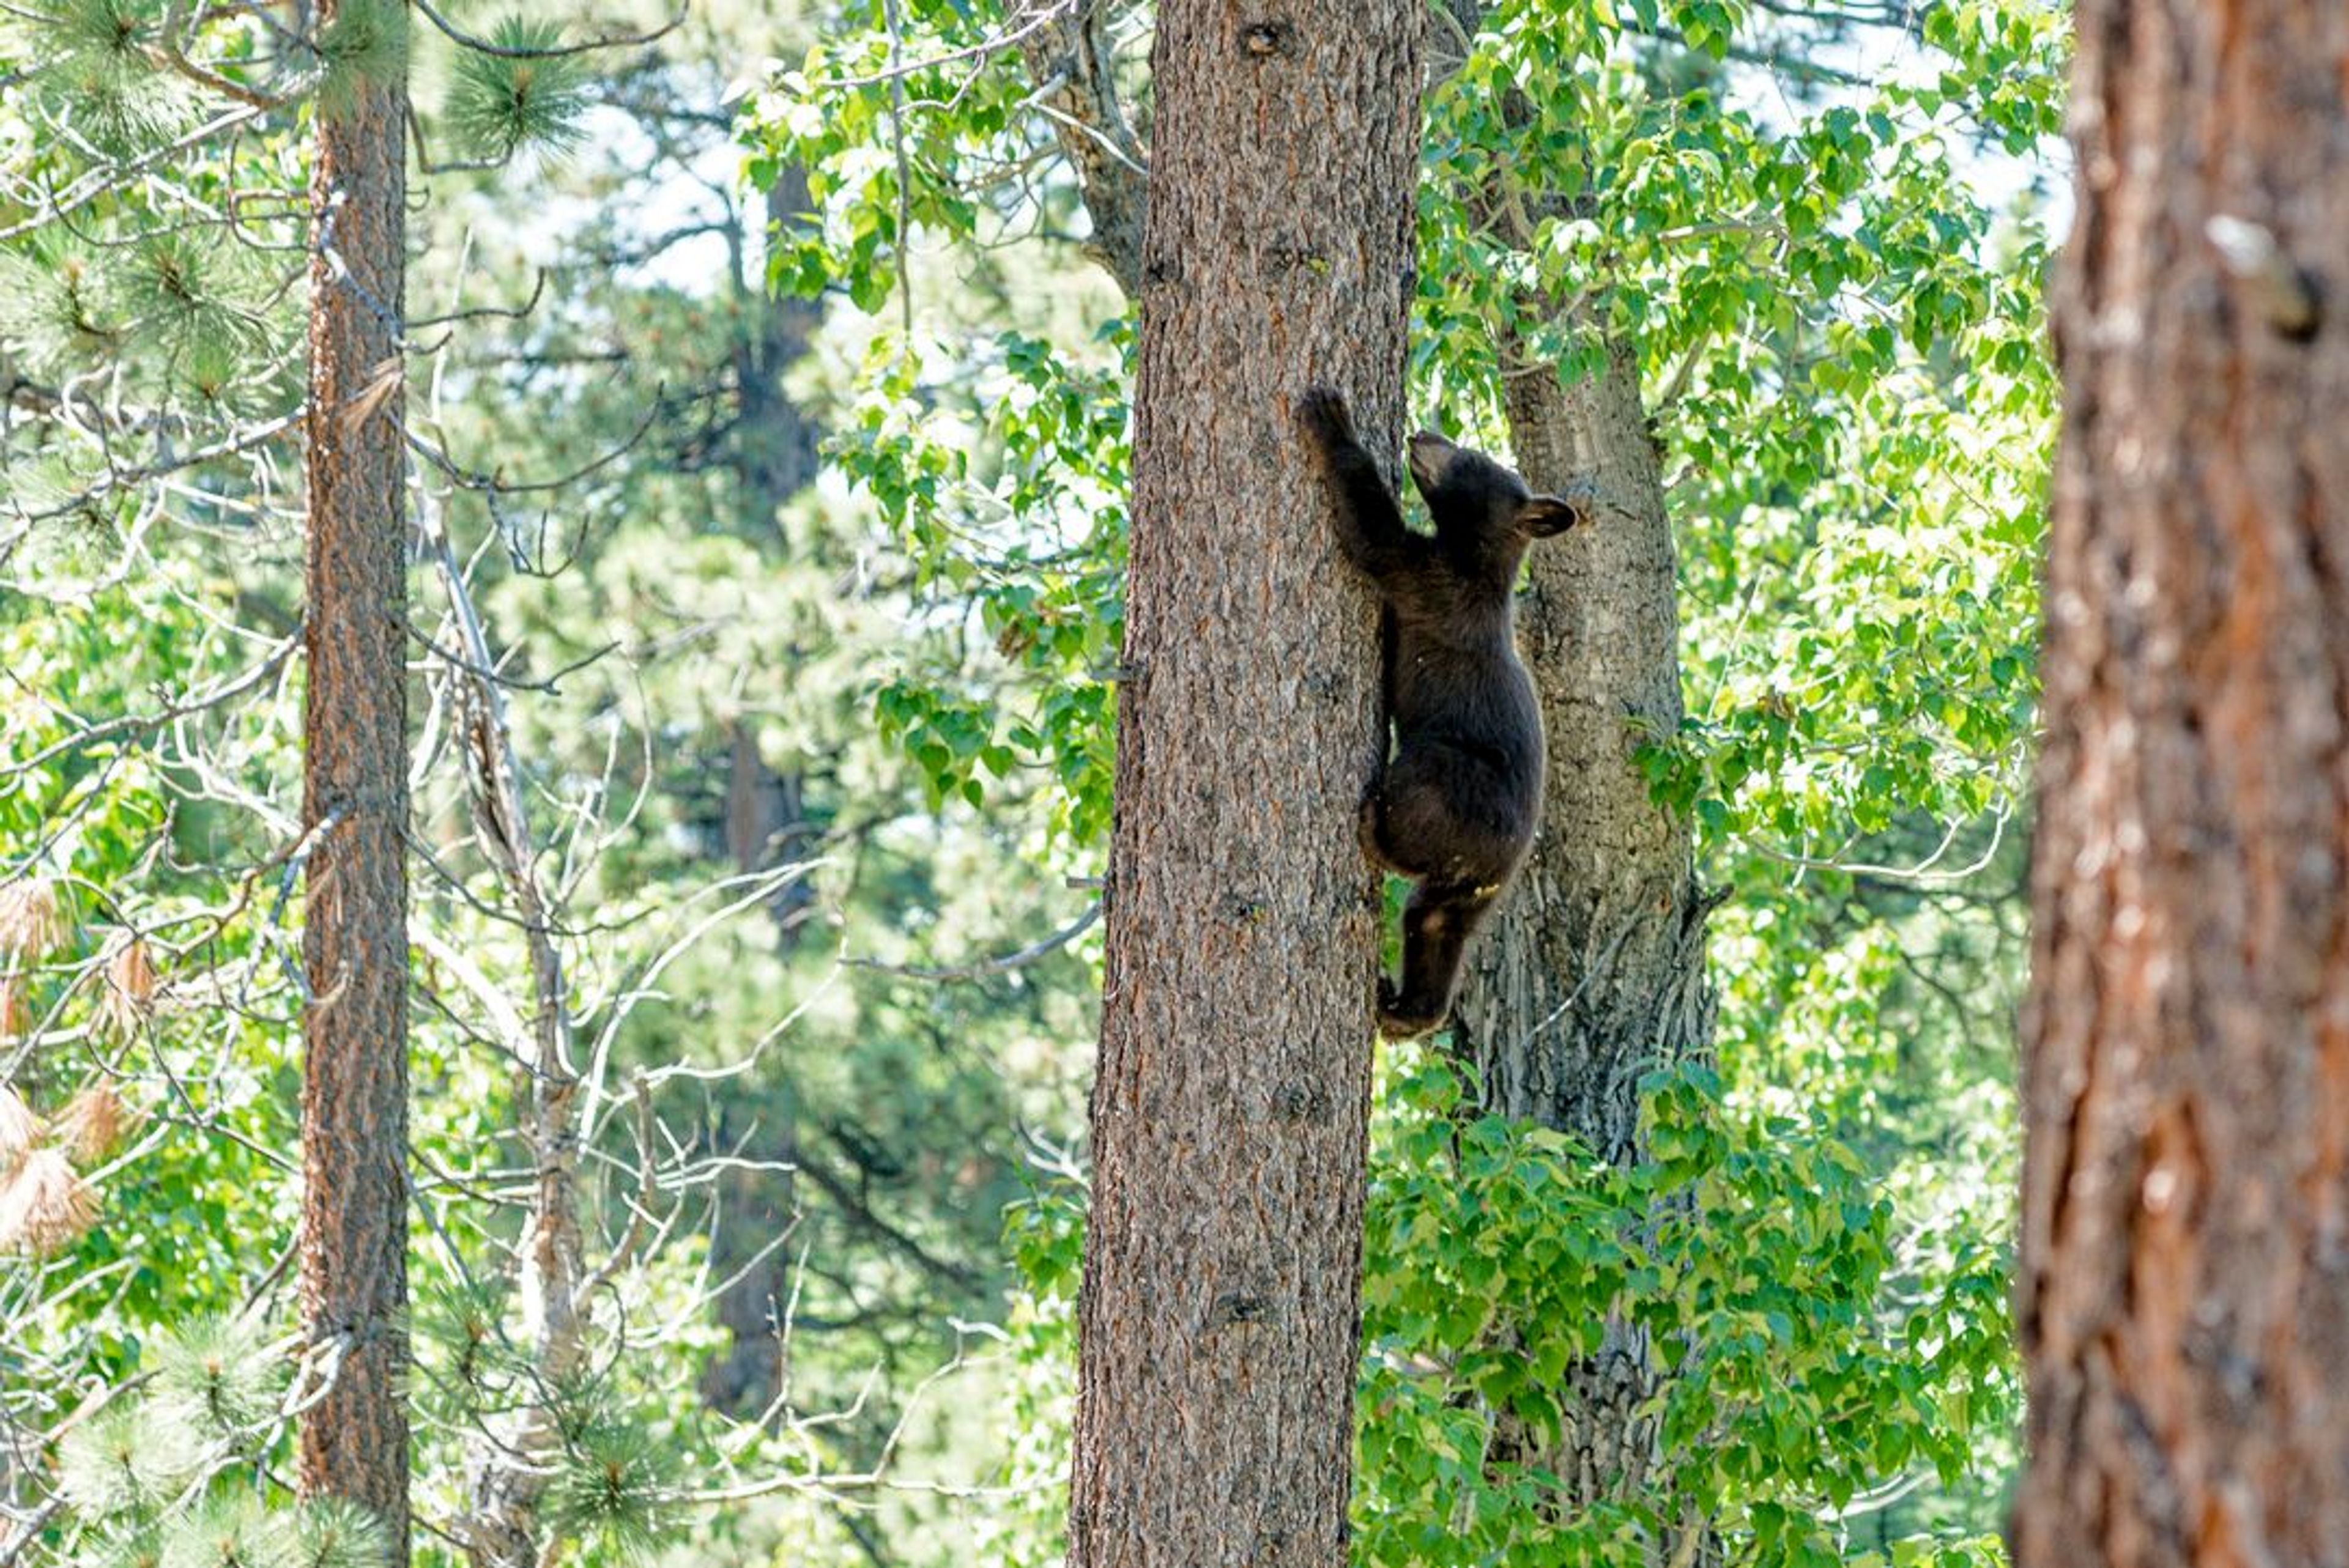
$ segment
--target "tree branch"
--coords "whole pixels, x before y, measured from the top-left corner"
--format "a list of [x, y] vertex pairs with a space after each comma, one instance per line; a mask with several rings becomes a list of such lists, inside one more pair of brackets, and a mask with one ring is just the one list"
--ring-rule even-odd
[[1127, 122], [1117, 94], [1100, 0], [1077, 0], [1064, 9], [1055, 7], [1044, 26], [1024, 18], [1019, 29], [1019, 48], [1037, 89], [1031, 103], [1052, 121], [1061, 149], [1076, 170], [1094, 231], [1089, 250], [1112, 274], [1130, 300], [1138, 300], [1143, 278], [1143, 231], [1147, 195], [1148, 154]]

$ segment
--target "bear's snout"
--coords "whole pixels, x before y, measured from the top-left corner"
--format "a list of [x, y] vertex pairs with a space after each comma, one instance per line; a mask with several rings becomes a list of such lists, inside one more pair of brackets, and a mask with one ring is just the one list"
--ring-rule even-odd
[[1408, 462], [1414, 479], [1425, 489], [1438, 486], [1456, 448], [1453, 442], [1432, 430], [1422, 430], [1410, 437], [1408, 444]]

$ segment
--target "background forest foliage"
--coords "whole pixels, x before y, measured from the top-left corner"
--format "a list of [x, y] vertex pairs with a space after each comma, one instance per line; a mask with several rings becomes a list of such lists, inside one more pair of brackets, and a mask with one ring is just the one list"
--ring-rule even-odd
[[[342, 6], [32, 0], [0, 26], [0, 1563], [360, 1563], [382, 1559], [367, 1520], [289, 1502], [286, 1435], [323, 1368], [290, 1352], [300, 987], [300, 462], [309, 127], [357, 82], [404, 75], [414, 95], [403, 383], [412, 466], [414, 1380], [418, 1559], [461, 1560], [516, 1411], [543, 1413], [559, 1457], [529, 1517], [537, 1550], [582, 1561], [1047, 1563], [1060, 1554], [1124, 528], [1133, 318], [1091, 246], [1052, 96], [1019, 46], [1051, 13], [924, 0], [815, 11]], [[1739, 1563], [1994, 1563], [2018, 1408], [2006, 1312], [2037, 560], [2054, 397], [2042, 322], [2064, 33], [2043, 0], [1507, 0], [1433, 13], [1410, 405], [1430, 425], [1495, 448], [1505, 334], [1573, 378], [1613, 332], [1634, 340], [1678, 532], [1687, 723], [1640, 746], [1657, 800], [1694, 820], [1713, 915], [1718, 1057], [1648, 1084], [1652, 1159], [1623, 1168], [1555, 1136], [1474, 1117], [1440, 1048], [1382, 1049], [1373, 1133], [1353, 1546], [1359, 1563], [1632, 1563], [1699, 1517]], [[575, 1176], [594, 1275], [578, 1356], [549, 1365], [515, 1270], [541, 1161], [512, 1043], [533, 1002], [533, 956], [484, 843], [468, 716], [487, 683], [501, 694], [586, 1070]], [[1614, 1320], [1689, 1371], [1652, 1411], [1659, 1473], [1575, 1518], [1545, 1513], [1543, 1474], [1488, 1461], [1492, 1410], [1556, 1428], [1547, 1389]], [[1109, 67], [1146, 145], [1150, 8], [1108, 9]]]

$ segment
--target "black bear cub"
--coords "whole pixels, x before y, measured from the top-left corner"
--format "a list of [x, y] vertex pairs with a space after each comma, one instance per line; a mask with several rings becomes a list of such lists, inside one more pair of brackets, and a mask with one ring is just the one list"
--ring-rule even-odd
[[1383, 686], [1394, 751], [1361, 807], [1361, 841], [1372, 860], [1418, 882], [1405, 908], [1402, 985], [1380, 984], [1380, 1026], [1390, 1038], [1424, 1034], [1448, 1019], [1466, 942], [1516, 872], [1535, 835], [1543, 790], [1544, 743], [1539, 705], [1513, 639], [1515, 575], [1531, 541], [1562, 532], [1583, 516], [1570, 500], [1532, 492], [1517, 475], [1492, 459], [1424, 430], [1409, 440], [1409, 470], [1435, 523], [1433, 538], [1406, 529], [1395, 495], [1357, 438], [1346, 403], [1334, 390], [1313, 388], [1299, 403], [1299, 419], [1336, 495], [1338, 533], [1347, 557], [1375, 583], [1382, 603]]

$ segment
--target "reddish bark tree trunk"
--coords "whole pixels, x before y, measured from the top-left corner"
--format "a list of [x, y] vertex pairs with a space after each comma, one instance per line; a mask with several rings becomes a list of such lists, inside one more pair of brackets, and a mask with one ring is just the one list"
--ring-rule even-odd
[[2349, 245], [2349, 12], [2332, 0], [2081, 0], [2074, 109], [2081, 204], [2056, 302], [2066, 399], [2048, 575], [2044, 752], [2033, 871], [2034, 973], [2024, 1029], [2026, 1143], [2019, 1321], [2029, 1380], [2031, 1461], [2016, 1510], [2017, 1563], [2027, 1568], [2331, 1564], [2349, 1545], [2349, 331], [2338, 294]]
[[331, 1387], [301, 1418], [296, 1482], [304, 1496], [336, 1495], [367, 1505], [388, 1525], [398, 1563], [407, 1562], [408, 1424], [405, 1407], [407, 907], [404, 836], [409, 810], [405, 680], [407, 601], [399, 329], [404, 266], [404, 88], [369, 82], [336, 114], [321, 113], [312, 194], [317, 251], [312, 268], [307, 443], [305, 829], [312, 834], [303, 944], [308, 989], [302, 1117], [304, 1171], [299, 1271], [305, 1333], [312, 1343], [341, 1346]]
[[1331, 515], [1291, 416], [1298, 393], [1318, 381], [1348, 393], [1373, 450], [1396, 451], [1411, 264], [1422, 14], [1409, 0], [1308, 0], [1261, 16], [1206, 0], [1166, 0], [1158, 15], [1153, 170], [1143, 251], [1133, 505], [1102, 1049], [1092, 1111], [1096, 1175], [1085, 1260], [1070, 1541], [1076, 1568], [1343, 1563], [1356, 1358], [1376, 906], [1353, 820], [1378, 757], [1378, 659], [1371, 594], [1335, 552]]

